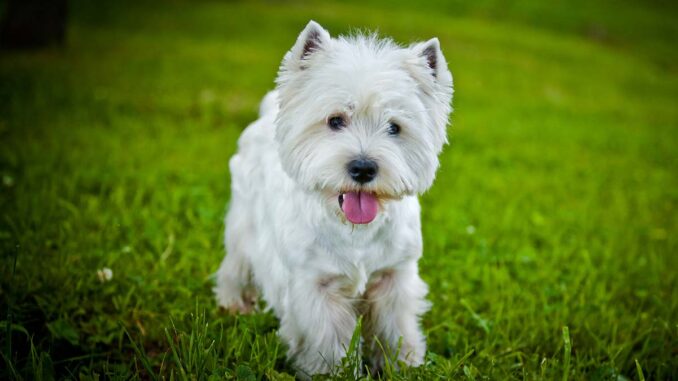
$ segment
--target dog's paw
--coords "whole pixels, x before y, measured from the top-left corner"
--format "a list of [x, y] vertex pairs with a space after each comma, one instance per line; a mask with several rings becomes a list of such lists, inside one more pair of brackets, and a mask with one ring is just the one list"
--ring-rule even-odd
[[229, 305], [221, 304], [220, 302], [219, 306], [220, 310], [228, 314], [234, 315], [239, 314], [243, 315], [250, 314], [254, 311], [254, 305], [243, 301], [235, 303]]
[[257, 302], [257, 295], [255, 290], [244, 290], [240, 295], [233, 295], [233, 293], [225, 292], [220, 292], [220, 290], [216, 290], [216, 297], [220, 310], [230, 314], [248, 314], [252, 313], [256, 310]]

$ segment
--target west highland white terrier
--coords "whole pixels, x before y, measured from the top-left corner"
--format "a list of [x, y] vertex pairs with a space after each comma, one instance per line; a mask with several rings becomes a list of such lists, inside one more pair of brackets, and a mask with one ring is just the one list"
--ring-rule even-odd
[[218, 271], [215, 293], [219, 305], [233, 312], [246, 313], [253, 311], [259, 293], [280, 320], [279, 335], [289, 348], [288, 357], [302, 376], [330, 372], [344, 357], [359, 317], [363, 315], [363, 348], [374, 370], [383, 366], [385, 355], [392, 357], [414, 367], [423, 363], [426, 345], [420, 326], [420, 316], [430, 308], [425, 296], [429, 289], [419, 276], [417, 263], [423, 252], [418, 196], [432, 185], [439, 163], [438, 156], [447, 140], [446, 128], [451, 110], [452, 77], [436, 38], [404, 48], [390, 40], [362, 34], [333, 38], [316, 22], [310, 21], [280, 65], [276, 89], [265, 96], [260, 107], [260, 118], [249, 126], [239, 138], [237, 153], [231, 158], [232, 198], [226, 219], [225, 242], [227, 253]]

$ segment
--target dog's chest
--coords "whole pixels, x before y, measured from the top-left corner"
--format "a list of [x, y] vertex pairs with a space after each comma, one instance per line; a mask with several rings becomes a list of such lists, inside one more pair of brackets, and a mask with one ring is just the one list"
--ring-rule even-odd
[[345, 268], [341, 272], [332, 274], [318, 274], [318, 284], [321, 290], [327, 291], [331, 294], [338, 294], [351, 299], [360, 299], [373, 284], [378, 281], [383, 273], [389, 271], [384, 269], [376, 271], [371, 271], [363, 262], [349, 267]]
[[[377, 275], [395, 266], [398, 261], [399, 253], [393, 251], [389, 242], [372, 242], [372, 244], [359, 247], [351, 246], [344, 246], [327, 251], [323, 250], [323, 255], [319, 258], [321, 270], [319, 274], [322, 283], [329, 281], [335, 285], [335, 289], [340, 290], [342, 294], [348, 297], [358, 297], [364, 294], [369, 285]], [[390, 255], [385, 254], [390, 251]]]
[[344, 283], [345, 283], [346, 292], [352, 297], [356, 297], [364, 293], [369, 279], [369, 274], [364, 264], [359, 264], [354, 267], [350, 273], [345, 275]]

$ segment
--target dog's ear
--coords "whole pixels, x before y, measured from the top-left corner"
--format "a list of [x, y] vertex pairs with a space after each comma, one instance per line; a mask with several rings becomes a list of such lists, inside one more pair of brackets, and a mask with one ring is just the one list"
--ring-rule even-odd
[[433, 38], [425, 42], [416, 44], [409, 48], [413, 54], [408, 64], [410, 70], [415, 79], [425, 84], [431, 85], [436, 84], [445, 88], [452, 86], [452, 77], [450, 71], [448, 70], [446, 61], [440, 48], [440, 44], [438, 38]]
[[435, 78], [437, 78], [440, 71], [440, 64], [446, 69], [445, 64], [445, 60], [440, 49], [439, 39], [433, 38], [417, 47], [419, 48], [418, 55], [424, 58], [426, 65], [431, 71], [431, 75]]
[[423, 92], [436, 128], [434, 130], [436, 146], [439, 151], [446, 141], [446, 128], [451, 110], [451, 103], [453, 92], [453, 80], [445, 59], [440, 48], [440, 43], [436, 37], [425, 42], [412, 45], [408, 49], [407, 59], [405, 65], [410, 74], [418, 83], [420, 88]]
[[299, 36], [295, 44], [285, 57], [285, 65], [288, 70], [302, 70], [306, 68], [310, 57], [316, 52], [327, 48], [331, 40], [330, 34], [319, 24], [311, 19]]

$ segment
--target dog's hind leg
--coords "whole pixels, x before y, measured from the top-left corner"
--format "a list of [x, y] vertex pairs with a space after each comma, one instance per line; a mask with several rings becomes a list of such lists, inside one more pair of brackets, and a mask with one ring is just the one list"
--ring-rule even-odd
[[256, 289], [253, 284], [251, 264], [247, 254], [246, 242], [251, 233], [251, 225], [247, 214], [236, 207], [232, 207], [228, 214], [226, 221], [225, 242], [227, 253], [216, 275], [216, 286], [213, 290], [219, 306], [232, 313], [240, 313], [244, 314], [252, 312], [256, 304]]

